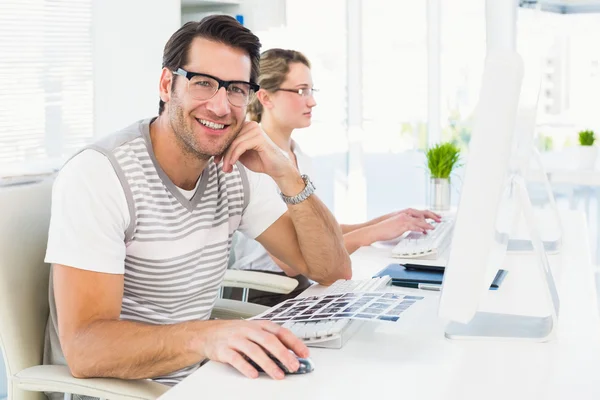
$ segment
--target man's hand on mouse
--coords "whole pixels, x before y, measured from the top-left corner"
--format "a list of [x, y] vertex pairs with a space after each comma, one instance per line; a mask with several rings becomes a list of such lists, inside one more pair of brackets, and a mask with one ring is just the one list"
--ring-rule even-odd
[[256, 379], [260, 373], [241, 355], [245, 355], [258, 364], [272, 379], [284, 379], [284, 372], [270, 358], [266, 352], [276, 357], [290, 371], [295, 372], [299, 367], [299, 363], [296, 357], [289, 350], [293, 351], [298, 356], [304, 358], [308, 357], [309, 351], [305, 344], [290, 331], [270, 321], [221, 320], [217, 321], [209, 321], [210, 325], [203, 337], [204, 354], [208, 359], [230, 364], [247, 377]]

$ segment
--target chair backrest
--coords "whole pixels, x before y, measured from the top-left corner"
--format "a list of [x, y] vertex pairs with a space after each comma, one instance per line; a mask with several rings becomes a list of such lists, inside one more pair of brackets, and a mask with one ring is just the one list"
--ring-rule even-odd
[[[11, 386], [10, 377], [22, 370], [42, 363], [45, 328], [49, 312], [48, 303], [48, 288], [49, 266], [44, 263], [50, 215], [52, 179], [46, 179], [38, 182], [0, 188], [0, 348], [3, 354], [9, 379], [8, 388], [9, 400], [11, 396]], [[24, 395], [20, 393], [19, 398], [39, 398], [40, 394]]]

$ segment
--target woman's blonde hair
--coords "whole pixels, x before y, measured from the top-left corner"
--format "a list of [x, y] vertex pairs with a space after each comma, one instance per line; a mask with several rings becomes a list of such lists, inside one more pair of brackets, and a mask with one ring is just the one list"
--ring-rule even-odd
[[[290, 68], [290, 64], [295, 63], [301, 63], [310, 68], [310, 63], [306, 57], [298, 51], [275, 48], [262, 52], [259, 64], [259, 75], [257, 83], [259, 84], [261, 89], [272, 92], [280, 88], [280, 86], [285, 80]], [[256, 95], [247, 107], [247, 113], [251, 121], [261, 122], [263, 107]]]

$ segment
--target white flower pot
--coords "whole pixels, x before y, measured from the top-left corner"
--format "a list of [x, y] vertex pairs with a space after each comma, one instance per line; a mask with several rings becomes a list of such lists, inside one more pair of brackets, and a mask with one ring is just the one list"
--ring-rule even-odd
[[593, 146], [579, 146], [579, 159], [578, 161], [579, 169], [584, 170], [591, 170], [595, 168], [597, 156], [597, 147], [592, 145]]
[[429, 206], [432, 211], [446, 211], [450, 209], [450, 179], [432, 178], [430, 180], [430, 193]]

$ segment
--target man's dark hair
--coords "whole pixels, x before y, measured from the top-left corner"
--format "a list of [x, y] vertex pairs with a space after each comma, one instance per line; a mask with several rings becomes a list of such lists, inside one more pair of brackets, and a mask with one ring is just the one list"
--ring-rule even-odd
[[[250, 30], [242, 26], [237, 20], [230, 16], [224, 15], [214, 15], [203, 18], [200, 22], [194, 21], [185, 24], [171, 36], [164, 49], [162, 66], [167, 68], [173, 71], [187, 63], [190, 46], [193, 40], [198, 37], [204, 38], [216, 42], [221, 43], [244, 50], [249, 56], [251, 60], [251, 72], [250, 81], [255, 83], [258, 77], [259, 69], [260, 49], [261, 45], [257, 36], [253, 34]], [[159, 115], [163, 112], [165, 103], [161, 99], [159, 102]], [[175, 82], [176, 75], [173, 82]]]

